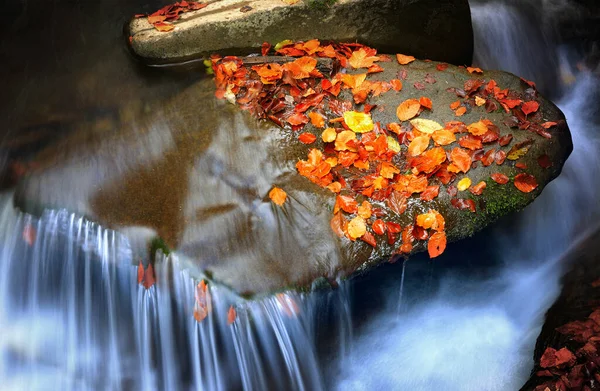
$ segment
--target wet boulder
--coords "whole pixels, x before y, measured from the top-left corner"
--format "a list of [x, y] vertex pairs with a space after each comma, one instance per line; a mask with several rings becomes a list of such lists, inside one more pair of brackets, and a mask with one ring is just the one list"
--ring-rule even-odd
[[273, 0], [219, 0], [202, 3], [192, 2], [177, 2], [146, 17], [142, 15], [133, 19], [128, 26], [128, 41], [132, 52], [144, 62], [150, 64], [173, 63], [206, 56], [215, 52], [234, 54], [247, 54], [260, 48], [263, 42], [274, 42], [319, 39], [363, 43], [387, 52], [409, 52], [421, 58], [427, 58], [459, 64], [470, 64], [474, 45], [468, 0], [421, 0], [417, 1], [361, 0], [313, 0], [295, 1]]
[[36, 170], [18, 186], [15, 201], [24, 210], [35, 212], [45, 207], [66, 208], [134, 236], [137, 231], [148, 233], [148, 227], [195, 270], [200, 270], [243, 294], [265, 293], [291, 287], [302, 289], [319, 280], [346, 277], [396, 257], [427, 250], [432, 258], [443, 253], [446, 243], [468, 237], [503, 216], [521, 209], [534, 200], [559, 173], [573, 146], [564, 116], [556, 106], [538, 93], [533, 83], [504, 72], [457, 67], [444, 63], [416, 60], [408, 55], [386, 56], [357, 44], [318, 45], [323, 56], [289, 57], [296, 51], [314, 50], [314, 41], [280, 47], [277, 55], [245, 58], [229, 57], [213, 60], [214, 80], [205, 79], [155, 108], [146, 120], [109, 133], [80, 135], [62, 141], [40, 153]]

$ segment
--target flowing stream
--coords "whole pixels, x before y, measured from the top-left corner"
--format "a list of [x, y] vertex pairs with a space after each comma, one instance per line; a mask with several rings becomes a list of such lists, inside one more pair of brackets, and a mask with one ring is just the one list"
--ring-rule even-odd
[[[577, 57], [565, 47], [554, 44], [554, 32], [530, 19], [527, 8], [514, 2], [471, 2], [476, 44], [475, 65], [493, 69], [505, 69], [540, 82], [541, 90], [554, 97], [567, 116], [575, 148], [562, 173], [529, 208], [472, 239], [458, 244], [436, 264], [420, 257], [376, 271], [358, 281], [340, 282], [337, 289], [306, 294], [288, 292], [254, 301], [246, 300], [213, 283], [208, 288], [213, 310], [201, 323], [194, 320], [195, 290], [200, 279], [191, 277], [177, 254], [156, 256], [157, 283], [148, 290], [137, 283], [136, 250], [123, 234], [109, 230], [65, 210], [46, 210], [39, 219], [13, 208], [13, 193], [7, 190], [0, 197], [0, 390], [310, 390], [517, 390], [526, 380], [533, 365], [533, 348], [546, 311], [560, 291], [559, 279], [563, 271], [562, 256], [572, 245], [595, 229], [600, 210], [597, 200], [600, 173], [598, 108], [588, 103], [597, 100], [598, 76], [575, 68]], [[236, 303], [237, 317], [228, 325], [228, 309]], [[483, 246], [464, 255], [458, 247]]]

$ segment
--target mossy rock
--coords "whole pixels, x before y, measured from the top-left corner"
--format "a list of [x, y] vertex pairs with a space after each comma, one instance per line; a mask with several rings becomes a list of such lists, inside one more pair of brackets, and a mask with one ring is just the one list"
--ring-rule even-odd
[[[336, 195], [298, 174], [295, 163], [306, 158], [309, 149], [320, 145], [321, 141], [309, 146], [298, 141], [298, 132], [281, 128], [269, 121], [260, 121], [226, 101], [214, 98], [214, 82], [205, 78], [163, 104], [142, 122], [106, 133], [81, 135], [61, 141], [41, 152], [35, 162], [39, 168], [19, 184], [14, 202], [24, 210], [33, 211], [39, 206], [65, 208], [112, 228], [146, 227], [153, 229], [169, 248], [187, 259], [191, 268], [210, 273], [214, 279], [245, 295], [268, 293], [290, 287], [305, 289], [318, 279], [322, 282], [350, 276], [389, 259], [398, 248], [387, 244], [385, 237], [378, 237], [376, 249], [364, 242], [338, 238], [329, 227]], [[373, 119], [382, 123], [397, 122], [396, 107], [407, 98], [429, 97], [433, 103], [432, 110], [424, 110], [418, 117], [445, 123], [456, 119], [468, 124], [487, 118], [497, 125], [501, 137], [511, 132], [514, 141], [500, 149], [508, 151], [513, 145], [529, 138], [534, 140], [530, 150], [518, 161], [527, 164], [526, 170], [515, 167], [515, 161], [507, 161], [502, 165], [478, 166], [467, 173], [473, 184], [486, 180], [487, 187], [482, 195], [475, 196], [465, 190], [457, 197], [474, 199], [477, 213], [452, 207], [446, 185], [441, 186], [439, 196], [426, 203], [416, 195], [410, 197], [405, 214], [391, 218], [403, 226], [414, 223], [415, 215], [435, 208], [445, 217], [447, 238], [455, 241], [472, 235], [500, 217], [519, 210], [534, 200], [551, 180], [558, 176], [572, 149], [571, 139], [564, 116], [553, 103], [538, 95], [535, 99], [540, 103], [536, 120], [556, 122], [549, 139], [529, 131], [509, 127], [503, 123], [507, 115], [502, 109], [487, 113], [484, 107], [475, 106], [459, 118], [449, 106], [459, 98], [450, 87], [462, 88], [469, 79], [495, 80], [499, 86], [524, 96], [534, 94], [527, 84], [513, 74], [487, 70], [481, 75], [468, 73], [467, 69], [451, 66], [440, 72], [437, 62], [416, 61], [402, 66], [395, 61], [379, 63], [385, 71], [368, 76], [370, 80], [389, 80], [405, 72], [404, 87], [398, 92], [391, 90], [367, 102], [378, 106], [372, 113]], [[490, 174], [500, 172], [511, 178], [522, 171], [533, 174], [540, 185], [530, 193], [522, 193], [510, 182], [501, 186], [490, 180]], [[268, 195], [274, 185], [287, 191], [288, 199], [282, 208], [270, 202]], [[536, 158], [548, 154], [552, 167], [541, 168]], [[424, 251], [427, 241], [419, 241], [412, 252]], [[322, 130], [307, 125], [304, 130], [319, 135]], [[443, 147], [449, 150], [457, 145]]]

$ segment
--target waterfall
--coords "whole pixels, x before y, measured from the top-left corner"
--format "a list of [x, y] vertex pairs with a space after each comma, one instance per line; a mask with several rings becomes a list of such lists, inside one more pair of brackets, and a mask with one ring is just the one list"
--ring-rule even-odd
[[[95, 390], [99, 389], [174, 390], [238, 390], [290, 389], [310, 391], [324, 389], [323, 377], [324, 365], [319, 363], [316, 349], [320, 307], [322, 303], [339, 318], [327, 321], [328, 327], [340, 327], [340, 355], [345, 355], [350, 333], [348, 288], [342, 284], [340, 289], [315, 296], [284, 292], [260, 300], [245, 301], [220, 285], [210, 284], [208, 290], [213, 305], [209, 315], [199, 323], [193, 316], [197, 281], [180, 264], [176, 255], [158, 256], [155, 263], [157, 283], [148, 289], [137, 283], [137, 269], [133, 253], [125, 236], [67, 212], [47, 210], [40, 219], [17, 211], [12, 206], [10, 193], [1, 198], [0, 260], [0, 390]], [[229, 305], [236, 305], [237, 315], [232, 324], [228, 324]]]

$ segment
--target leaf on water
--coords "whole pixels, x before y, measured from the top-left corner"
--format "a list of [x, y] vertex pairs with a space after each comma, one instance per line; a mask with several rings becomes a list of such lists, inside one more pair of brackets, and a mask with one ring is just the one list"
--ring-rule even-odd
[[227, 318], [227, 324], [230, 325], [234, 323], [237, 317], [237, 313], [234, 307], [232, 306], [229, 307]]
[[27, 223], [24, 227], [22, 234], [22, 237], [25, 242], [30, 248], [34, 245], [36, 238], [37, 234], [36, 233], [36, 229], [29, 223]]
[[337, 206], [347, 213], [353, 214], [358, 212], [358, 204], [356, 200], [352, 197], [343, 195], [338, 195], [336, 199], [336, 206]]
[[396, 54], [396, 57], [399, 64], [404, 65], [408, 64], [414, 61], [415, 61], [415, 57], [401, 54]]
[[140, 259], [137, 269], [137, 283], [140, 284], [143, 282], [144, 276], [144, 268], [141, 260]]
[[516, 188], [522, 192], [527, 193], [531, 192], [539, 186], [534, 176], [524, 173], [522, 173], [515, 176], [514, 180], [514, 184]]
[[402, 121], [410, 120], [417, 115], [421, 107], [421, 105], [419, 101], [415, 99], [408, 99], [401, 103], [398, 107], [396, 111], [397, 117]]
[[143, 284], [144, 288], [149, 289], [156, 283], [154, 269], [152, 265], [153, 264], [148, 264], [148, 266], [145, 271], [144, 275]]
[[372, 227], [373, 231], [378, 235], [382, 235], [385, 233], [386, 229], [386, 225], [383, 220], [379, 219], [377, 219], [373, 222]]
[[281, 188], [275, 187], [269, 192], [269, 197], [273, 203], [277, 205], [282, 206], [285, 202], [287, 198], [287, 193], [283, 190]]

